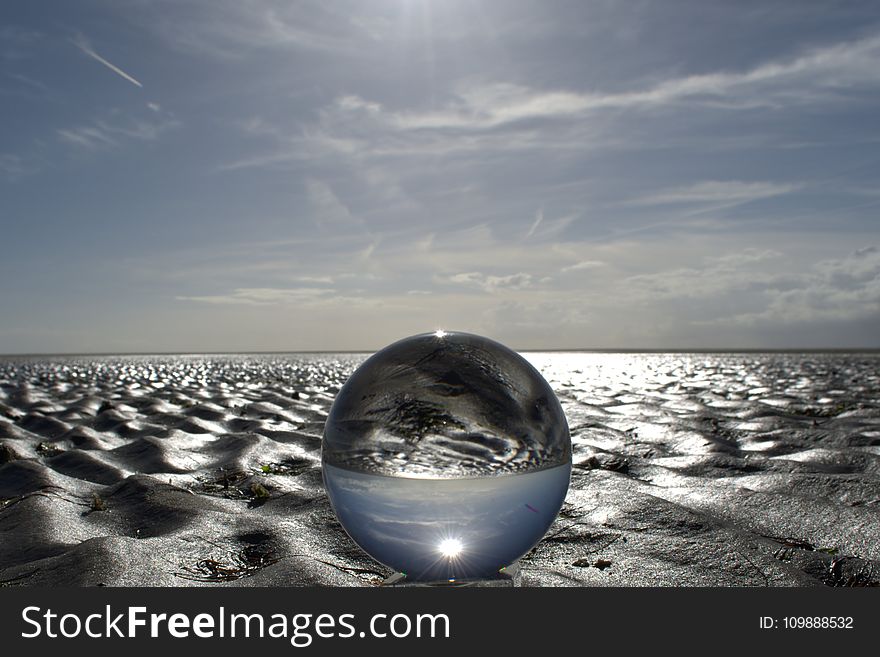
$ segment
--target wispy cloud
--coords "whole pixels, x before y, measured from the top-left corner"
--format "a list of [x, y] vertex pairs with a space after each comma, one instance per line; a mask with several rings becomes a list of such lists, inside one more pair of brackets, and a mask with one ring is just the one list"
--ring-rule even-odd
[[[535, 90], [522, 85], [500, 82], [469, 85], [459, 90], [455, 99], [440, 111], [391, 113], [390, 120], [401, 128], [412, 129], [473, 128], [490, 128], [513, 122], [533, 119], [578, 116], [590, 111], [613, 109], [647, 109], [685, 102], [694, 105], [713, 105], [730, 109], [745, 109], [816, 101], [833, 95], [837, 90], [868, 85], [874, 88], [880, 81], [880, 34], [862, 39], [814, 49], [794, 58], [768, 62], [746, 71], [702, 74], [667, 79], [643, 89], [610, 93], [586, 93], [569, 90]], [[375, 115], [382, 108], [375, 103], [361, 100], [347, 103], [350, 107], [365, 108]]]
[[328, 226], [346, 224], [359, 223], [358, 219], [354, 217], [350, 209], [339, 197], [330, 185], [322, 180], [310, 178], [305, 181], [306, 194], [312, 209], [315, 222], [320, 226]]
[[330, 276], [297, 276], [295, 279], [296, 281], [304, 283], [319, 284], [323, 284], [330, 285], [334, 283], [334, 277]]
[[38, 92], [42, 95], [49, 93], [49, 87], [44, 83], [31, 77], [18, 73], [7, 73], [7, 76], [23, 85], [32, 91]]
[[516, 121], [528, 119], [560, 117], [576, 115], [598, 106], [592, 96], [568, 91], [539, 91], [515, 84], [498, 82], [485, 84], [472, 84], [461, 89], [452, 103], [443, 109], [419, 112], [411, 111], [391, 114], [390, 119], [399, 128], [411, 130], [456, 128], [465, 129], [480, 129], [491, 128]]
[[[631, 89], [608, 91], [568, 88], [546, 89], [523, 83], [471, 78], [449, 82], [447, 87], [434, 90], [430, 105], [412, 106], [367, 94], [341, 93], [317, 111], [317, 119], [286, 126], [263, 120], [245, 127], [244, 134], [271, 142], [262, 152], [246, 154], [219, 166], [220, 170], [287, 167], [319, 158], [335, 158], [362, 166], [368, 160], [457, 157], [483, 161], [494, 153], [540, 152], [554, 158], [576, 154], [586, 157], [604, 150], [645, 148], [630, 125], [631, 110], [669, 117], [663, 110], [672, 108], [725, 113], [771, 107], [782, 110], [839, 102], [844, 98], [863, 103], [880, 84], [880, 34], [863, 38], [804, 50], [747, 68], [673, 77], [645, 82]], [[780, 183], [712, 180], [686, 188], [668, 190], [666, 195], [642, 202], [741, 203], [792, 191]], [[756, 135], [738, 135], [734, 141], [697, 132], [686, 137], [679, 133], [670, 143], [680, 147], [682, 138], [717, 150], [735, 144], [737, 148], [755, 147]], [[784, 141], [777, 130], [760, 145], [769, 140]], [[650, 136], [657, 143], [664, 141], [658, 133]], [[539, 223], [529, 237], [536, 235]]]
[[327, 2], [255, 2], [247, 0], [214, 0], [208, 12], [168, 12], [150, 25], [162, 39], [177, 50], [202, 54], [225, 59], [239, 58], [254, 50], [269, 50], [282, 51], [297, 50], [336, 54], [348, 52], [363, 56], [363, 51], [358, 49], [360, 43], [374, 41], [380, 38], [357, 13]]
[[543, 221], [544, 217], [543, 210], [541, 209], [536, 213], [536, 217], [534, 221], [528, 231], [525, 237], [527, 239], [532, 237], [537, 229]]
[[503, 276], [489, 275], [479, 272], [465, 272], [446, 276], [438, 276], [434, 277], [434, 282], [467, 286], [476, 288], [488, 293], [494, 293], [502, 289], [513, 290], [520, 290], [530, 287], [533, 282], [533, 277], [529, 274], [520, 272]]
[[702, 181], [689, 186], [677, 187], [645, 195], [622, 203], [624, 205], [644, 206], [707, 203], [714, 205], [719, 204], [727, 205], [744, 203], [789, 193], [800, 188], [800, 184], [785, 184], [766, 182], [749, 182], [733, 180], [734, 181]]
[[10, 181], [18, 180], [21, 177], [35, 172], [36, 168], [24, 158], [18, 154], [10, 153], [0, 153], [0, 176]]
[[82, 126], [80, 127], [65, 129], [59, 129], [57, 132], [59, 137], [64, 141], [70, 144], [90, 149], [94, 149], [104, 146], [113, 146], [116, 142], [107, 132], [107, 131], [95, 126]]
[[176, 296], [175, 300], [221, 305], [276, 305], [308, 302], [332, 294], [333, 290], [326, 288], [304, 287], [296, 288], [237, 288], [226, 294], [194, 296]]
[[124, 79], [139, 87], [143, 87], [142, 83], [129, 74], [100, 55], [95, 51], [89, 41], [82, 34], [78, 34], [71, 42], [82, 52], [103, 65]]
[[24, 171], [21, 159], [18, 155], [3, 153], [0, 156], [0, 170], [9, 175], [15, 175], [20, 174]]
[[565, 267], [560, 271], [564, 272], [583, 271], [593, 269], [604, 266], [604, 262], [596, 260], [583, 260]]
[[31, 56], [36, 46], [45, 39], [45, 33], [13, 25], [2, 25], [0, 29], [0, 61], [18, 61], [26, 59]]
[[117, 119], [113, 122], [106, 120], [100, 119], [89, 125], [79, 126], [57, 130], [58, 137], [63, 141], [72, 145], [92, 150], [116, 146], [123, 140], [152, 141], [157, 139], [164, 133], [180, 124], [176, 119], [168, 118], [154, 120], [131, 119], [125, 120]]
[[716, 107], [731, 110], [795, 104], [834, 98], [842, 88], [875, 87], [880, 81], [880, 36], [872, 36], [861, 40], [817, 48], [795, 57], [766, 63], [745, 71], [692, 75], [664, 80], [642, 89], [608, 93], [537, 89], [507, 82], [468, 82], [460, 86], [449, 101], [438, 109], [416, 110], [393, 110], [376, 101], [353, 95], [341, 96], [335, 103], [336, 110], [380, 122], [401, 131], [452, 130], [488, 130], [514, 123], [540, 119], [578, 118], [588, 112], [624, 109], [649, 109], [684, 103], [694, 106]]

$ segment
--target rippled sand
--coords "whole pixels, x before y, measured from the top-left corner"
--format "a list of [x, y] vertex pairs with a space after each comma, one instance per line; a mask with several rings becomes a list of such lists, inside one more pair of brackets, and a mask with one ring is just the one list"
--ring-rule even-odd
[[[390, 574], [353, 545], [332, 515], [320, 479], [320, 439], [325, 417], [337, 391], [365, 354], [103, 357], [0, 360], [0, 585], [371, 585]], [[880, 358], [877, 354], [639, 354], [533, 353], [526, 356], [541, 370], [561, 399], [571, 428], [575, 465], [572, 484], [561, 514], [542, 542], [522, 561], [525, 585], [710, 585], [715, 586], [878, 585], [880, 572]]]

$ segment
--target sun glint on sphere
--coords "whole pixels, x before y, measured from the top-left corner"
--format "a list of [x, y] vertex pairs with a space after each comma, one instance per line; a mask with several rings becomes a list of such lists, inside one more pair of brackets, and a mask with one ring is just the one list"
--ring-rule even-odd
[[444, 557], [451, 558], [457, 557], [462, 551], [462, 542], [456, 539], [444, 539], [438, 546], [439, 551]]

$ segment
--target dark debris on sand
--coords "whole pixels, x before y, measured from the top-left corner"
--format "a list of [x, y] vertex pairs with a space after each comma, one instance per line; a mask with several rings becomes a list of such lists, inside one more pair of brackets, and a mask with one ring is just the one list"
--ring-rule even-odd
[[174, 572], [175, 576], [187, 580], [202, 582], [227, 582], [251, 576], [261, 570], [278, 562], [281, 558], [274, 547], [260, 542], [246, 545], [234, 551], [228, 551], [217, 557], [203, 557], [199, 559], [192, 565], [182, 565], [179, 572]]

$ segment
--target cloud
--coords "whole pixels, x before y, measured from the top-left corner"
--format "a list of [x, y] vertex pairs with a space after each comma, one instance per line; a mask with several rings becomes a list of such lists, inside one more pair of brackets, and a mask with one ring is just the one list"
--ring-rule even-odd
[[144, 87], [141, 83], [132, 76], [127, 73], [98, 54], [92, 47], [88, 40], [82, 34], [78, 34], [72, 41], [75, 46], [82, 52], [100, 63], [124, 79], [139, 87]]
[[731, 181], [703, 181], [689, 186], [679, 187], [663, 190], [624, 202], [624, 205], [650, 206], [657, 205], [705, 203], [718, 204], [740, 204], [789, 193], [800, 188], [799, 184], [782, 184], [766, 182], [747, 182], [735, 180]]
[[44, 83], [34, 78], [18, 73], [7, 73], [6, 77], [15, 80], [25, 88], [17, 92], [10, 90], [6, 88], [0, 89], [0, 93], [5, 94], [21, 95], [26, 97], [39, 98], [43, 98], [48, 96], [50, 92], [49, 87]]
[[109, 135], [107, 131], [95, 126], [83, 126], [75, 128], [57, 130], [57, 133], [61, 139], [67, 143], [91, 149], [95, 149], [104, 146], [111, 146], [116, 144], [116, 141]]
[[24, 158], [16, 154], [10, 153], [0, 153], [0, 173], [8, 180], [14, 180], [30, 173], [34, 173], [34, 169], [25, 162]]
[[332, 294], [333, 290], [325, 288], [316, 288], [303, 287], [299, 288], [237, 288], [228, 294], [196, 296], [175, 296], [176, 300], [211, 304], [228, 305], [272, 305], [302, 303], [314, 301], [322, 297]]
[[169, 118], [165, 118], [158, 120], [143, 120], [137, 119], [117, 120], [113, 123], [106, 120], [98, 120], [91, 124], [56, 130], [60, 139], [69, 144], [92, 150], [116, 146], [122, 141], [132, 140], [141, 141], [153, 141], [169, 130], [178, 126], [180, 122]]
[[502, 289], [513, 290], [521, 290], [531, 287], [533, 279], [531, 275], [521, 272], [504, 276], [488, 275], [478, 272], [465, 272], [452, 275], [434, 277], [435, 282], [467, 286], [477, 288], [489, 293], [494, 293]]
[[456, 128], [461, 129], [486, 129], [517, 121], [529, 119], [574, 116], [594, 107], [590, 96], [569, 91], [537, 91], [524, 86], [501, 82], [484, 84], [470, 84], [459, 90], [454, 99], [447, 107], [438, 111], [408, 112], [394, 113], [390, 115], [391, 122], [398, 127], [407, 130], [440, 129]]
[[0, 61], [14, 62], [30, 58], [34, 53], [37, 47], [46, 37], [44, 33], [8, 24], [0, 27]]
[[377, 115], [382, 112], [383, 108], [379, 103], [373, 102], [369, 102], [356, 95], [345, 95], [336, 99], [335, 104], [341, 111], [362, 111], [368, 114]]
[[560, 271], [564, 272], [581, 271], [593, 269], [604, 266], [605, 262], [594, 260], [584, 260], [565, 267]]
[[349, 208], [337, 195], [329, 184], [321, 180], [309, 178], [305, 181], [306, 194], [313, 211], [315, 222], [320, 226], [339, 224], [348, 224], [357, 221]]
[[356, 13], [326, 2], [279, 3], [243, 0], [213, 0], [209, 11], [188, 11], [175, 2], [172, 11], [163, 11], [146, 24], [164, 41], [177, 50], [223, 59], [240, 58], [255, 50], [299, 51], [336, 54], [347, 53], [362, 57], [364, 44], [374, 42], [379, 38]]
[[[805, 105], [866, 101], [880, 84], [880, 35], [873, 34], [861, 39], [806, 49], [741, 70], [727, 70], [642, 81], [630, 89], [607, 91], [571, 87], [543, 88], [537, 85], [493, 79], [491, 71], [482, 79], [451, 80], [432, 90], [430, 106], [345, 91], [316, 110], [317, 121], [302, 120], [292, 125], [272, 125], [263, 119], [260, 134], [246, 130], [247, 135], [271, 139], [271, 146], [262, 152], [241, 156], [218, 167], [222, 170], [279, 167], [325, 159], [334, 166], [344, 164], [365, 169], [371, 162], [399, 159], [413, 162], [400, 175], [416, 174], [440, 159], [457, 157], [459, 161], [485, 162], [494, 154], [543, 153], [550, 163], [565, 157], [588, 157], [599, 150], [645, 148], [645, 139], [653, 143], [663, 142], [661, 135], [632, 126], [632, 112], [659, 112], [666, 109], [731, 113], [759, 108], [798, 109]], [[799, 186], [766, 181], [706, 180], [687, 187], [674, 187], [636, 200], [632, 205], [687, 203], [708, 205], [693, 211], [700, 213], [795, 191]], [[755, 147], [755, 139], [762, 148], [770, 141], [784, 139], [776, 129], [771, 135], [710, 136], [696, 129], [685, 136], [673, 129], [667, 139], [678, 148], [685, 139], [714, 149]], [[534, 236], [543, 222], [537, 222], [528, 237]]]
[[843, 319], [865, 317], [880, 314], [880, 251], [874, 245], [858, 249], [844, 259], [832, 259], [819, 262], [801, 286], [794, 290], [782, 291], [776, 295], [768, 311], [772, 315], [785, 319], [799, 316]]
[[[748, 327], [788, 326], [801, 328], [820, 322], [838, 322], [880, 317], [880, 251], [872, 245], [859, 249], [842, 258], [822, 260], [801, 271], [772, 271], [757, 264], [783, 258], [782, 253], [750, 249], [720, 258], [701, 269], [680, 269], [634, 277], [625, 281], [641, 302], [658, 302], [689, 298], [720, 300], [729, 311], [710, 318], [691, 318], [694, 326]], [[736, 312], [745, 305], [758, 309]]]
[[838, 90], [858, 85], [875, 87], [880, 79], [880, 34], [863, 39], [814, 49], [794, 58], [766, 63], [743, 72], [719, 72], [666, 79], [643, 89], [610, 93], [582, 92], [574, 90], [544, 90], [507, 82], [470, 82], [460, 87], [441, 109], [390, 111], [377, 102], [350, 95], [337, 100], [337, 106], [342, 110], [362, 112], [375, 117], [382, 116], [388, 124], [407, 131], [434, 130], [486, 130], [513, 123], [539, 119], [575, 118], [598, 110], [639, 109], [644, 110], [682, 103], [737, 109], [748, 109], [815, 101], [833, 96]]
[[526, 235], [526, 239], [531, 238], [535, 231], [538, 227], [543, 221], [544, 217], [542, 208], [536, 213], [536, 217], [529, 230]]
[[705, 263], [702, 267], [683, 267], [627, 277], [622, 282], [620, 293], [630, 301], [651, 302], [676, 299], [696, 299], [718, 297], [740, 290], [753, 289], [757, 286], [767, 286], [775, 280], [776, 276], [755, 266], [759, 262], [780, 258], [781, 253], [771, 250], [748, 248], [743, 251], [704, 259]]
[[296, 280], [303, 283], [324, 284], [328, 285], [333, 284], [334, 280], [333, 276], [297, 276]]
[[[812, 49], [796, 57], [768, 62], [743, 72], [721, 72], [694, 75], [666, 80], [644, 90], [593, 97], [594, 105], [613, 107], [649, 107], [670, 104], [685, 100], [701, 104], [725, 99], [732, 102], [727, 107], [748, 109], [800, 102], [810, 102], [827, 97], [827, 92], [855, 85], [876, 85], [880, 80], [880, 35], [875, 34], [860, 40], [846, 42]], [[804, 88], [811, 90], [805, 94]]]
[[524, 238], [525, 241], [545, 240], [557, 238], [562, 232], [580, 218], [581, 214], [580, 212], [571, 213], [554, 219], [546, 219], [543, 208], [536, 213], [536, 218], [532, 223]]

